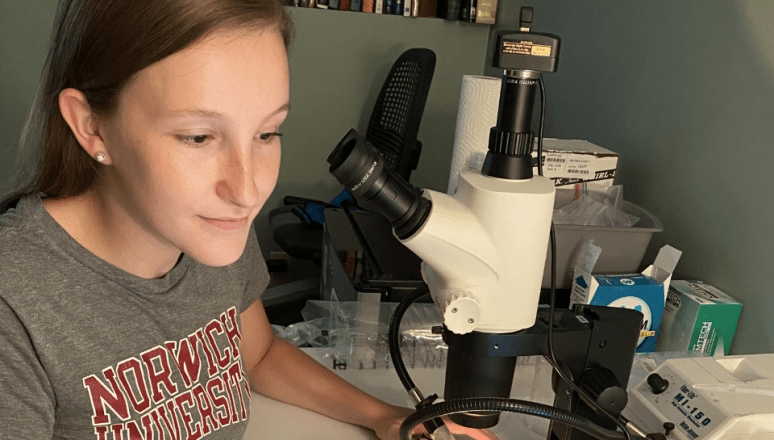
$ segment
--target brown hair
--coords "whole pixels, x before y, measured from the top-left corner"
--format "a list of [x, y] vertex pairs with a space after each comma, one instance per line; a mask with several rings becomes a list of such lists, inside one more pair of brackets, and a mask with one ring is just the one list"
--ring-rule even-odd
[[75, 196], [87, 190], [96, 180], [98, 168], [94, 160], [82, 149], [60, 112], [57, 97], [65, 88], [74, 88], [84, 93], [93, 111], [102, 117], [108, 116], [115, 110], [120, 92], [136, 73], [156, 62], [187, 47], [218, 29], [244, 27], [258, 30], [272, 28], [280, 32], [287, 48], [291, 40], [292, 22], [279, 0], [63, 0], [59, 5], [48, 56], [42, 73], [41, 84], [26, 127], [23, 142], [37, 142], [41, 155], [34, 159], [33, 171], [27, 174], [27, 182], [16, 194], [0, 204], [0, 214], [23, 195], [41, 192], [53, 197]]

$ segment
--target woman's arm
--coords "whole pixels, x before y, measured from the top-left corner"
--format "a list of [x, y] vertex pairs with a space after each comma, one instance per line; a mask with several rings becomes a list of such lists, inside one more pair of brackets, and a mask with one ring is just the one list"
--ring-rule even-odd
[[242, 327], [242, 354], [249, 376], [251, 388], [265, 396], [301, 407], [347, 423], [359, 425], [375, 431], [382, 440], [397, 440], [400, 423], [411, 410], [390, 405], [363, 392], [351, 385], [288, 342], [273, 335], [261, 302], [258, 300], [240, 315]]

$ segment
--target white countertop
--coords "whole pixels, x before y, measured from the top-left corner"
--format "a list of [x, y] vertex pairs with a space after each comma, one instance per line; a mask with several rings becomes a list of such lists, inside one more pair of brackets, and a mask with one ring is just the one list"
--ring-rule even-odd
[[[312, 412], [263, 397], [253, 392], [251, 403], [251, 416], [244, 440], [286, 439], [301, 440], [331, 440], [352, 439], [375, 440], [376, 436], [372, 432], [359, 427], [336, 421]], [[391, 404], [412, 407], [408, 397], [394, 370], [395, 369], [360, 369], [332, 370], [343, 378], [359, 388]], [[500, 440], [523, 439], [545, 439], [548, 422], [537, 418], [528, 418], [519, 414], [503, 413], [499, 424], [492, 429]], [[435, 393], [442, 397], [444, 377], [444, 370], [439, 368], [417, 368], [409, 370], [412, 379], [425, 396]], [[529, 399], [532, 391], [535, 363], [520, 363], [517, 367], [511, 397], [521, 399]], [[325, 357], [325, 349], [303, 349], [327, 367], [332, 368], [332, 360]], [[543, 392], [550, 392], [550, 384], [546, 382]], [[534, 430], [527, 427], [528, 423], [535, 426]]]

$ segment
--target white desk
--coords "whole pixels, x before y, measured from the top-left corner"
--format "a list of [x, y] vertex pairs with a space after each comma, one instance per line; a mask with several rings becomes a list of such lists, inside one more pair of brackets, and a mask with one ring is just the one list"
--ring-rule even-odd
[[[339, 422], [309, 411], [269, 399], [253, 393], [251, 404], [251, 417], [244, 440], [286, 439], [299, 440], [333, 440], [352, 439], [373, 440], [377, 438], [372, 432], [359, 427]], [[387, 370], [333, 370], [347, 381], [361, 389], [391, 404], [409, 407], [413, 407], [394, 370]], [[525, 417], [519, 414], [503, 413], [499, 424], [492, 429], [500, 440], [524, 439], [529, 440], [545, 439], [548, 422], [541, 419], [531, 418], [529, 422], [544, 425], [542, 434], [537, 433], [527, 427]], [[444, 377], [444, 369], [409, 369], [411, 377], [424, 395], [436, 393], [442, 397]], [[517, 365], [511, 397], [521, 399], [529, 399], [532, 388], [535, 367], [534, 363]], [[330, 369], [333, 361], [320, 357], [325, 351], [317, 349], [304, 350]], [[546, 389], [550, 389], [550, 384], [545, 383]]]

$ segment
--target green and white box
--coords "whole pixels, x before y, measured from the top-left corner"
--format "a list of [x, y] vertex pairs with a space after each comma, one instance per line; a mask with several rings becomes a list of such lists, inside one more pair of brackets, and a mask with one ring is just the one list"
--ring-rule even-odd
[[719, 289], [699, 281], [676, 280], [671, 283], [662, 319], [660, 332], [656, 347], [656, 351], [701, 352], [711, 356], [728, 355], [743, 305]]

